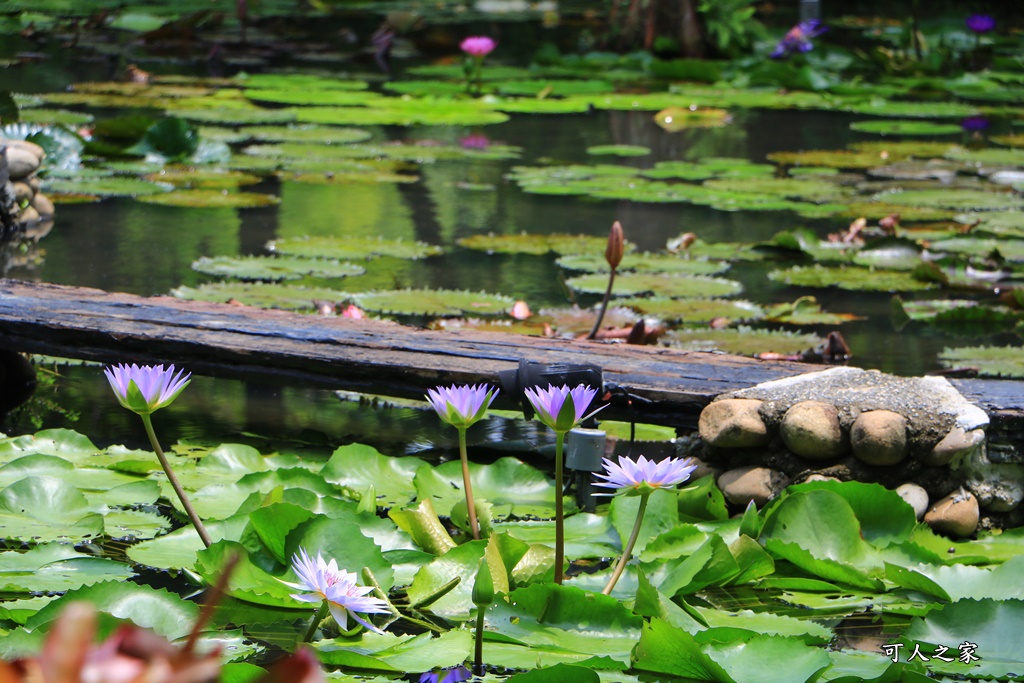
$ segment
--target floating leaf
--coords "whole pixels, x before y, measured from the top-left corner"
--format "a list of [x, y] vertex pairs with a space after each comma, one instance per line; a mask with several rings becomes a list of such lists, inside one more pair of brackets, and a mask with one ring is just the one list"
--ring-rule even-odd
[[892, 135], [913, 136], [918, 135], [925, 136], [958, 134], [962, 132], [960, 125], [955, 123], [944, 123], [924, 121], [911, 121], [897, 119], [893, 120], [879, 120], [857, 121], [850, 124], [851, 130], [861, 132], [885, 135]]
[[497, 315], [507, 313], [515, 302], [514, 298], [502, 295], [462, 290], [405, 289], [397, 290], [354, 293], [349, 296], [357, 306], [366, 310], [387, 314], [404, 315], [455, 316], [466, 315]]
[[892, 205], [905, 206], [941, 207], [950, 209], [983, 211], [988, 210], [1003, 210], [1024, 207], [1024, 198], [1011, 193], [989, 192], [977, 190], [944, 188], [932, 190], [909, 190], [881, 193], [875, 196], [876, 200]]
[[272, 206], [280, 203], [281, 199], [273, 195], [248, 192], [232, 192], [209, 189], [185, 189], [158, 195], [137, 196], [135, 200], [146, 203], [168, 206], [199, 208], [255, 208]]
[[607, 243], [607, 238], [578, 235], [555, 234], [541, 235], [523, 233], [508, 235], [480, 234], [458, 239], [458, 244], [465, 248], [484, 251], [491, 253], [515, 253], [541, 255], [552, 252], [562, 254], [603, 253]]
[[631, 308], [647, 315], [651, 315], [666, 321], [677, 321], [686, 324], [709, 322], [717, 318], [745, 321], [752, 321], [760, 319], [764, 316], [764, 311], [757, 305], [744, 301], [731, 301], [715, 299], [674, 299], [661, 297], [617, 299], [617, 305]]
[[823, 202], [839, 199], [847, 194], [847, 190], [824, 178], [785, 178], [753, 177], [745, 178], [711, 179], [703, 183], [706, 188], [719, 191], [770, 195], [816, 202]]
[[977, 368], [981, 376], [994, 377], [1024, 378], [1024, 355], [1019, 347], [1007, 347], [980, 346], [976, 347], [945, 348], [939, 355], [938, 360], [943, 366], [951, 368], [967, 366]]
[[863, 319], [853, 314], [838, 314], [828, 313], [822, 310], [815, 297], [808, 296], [798, 299], [792, 303], [783, 303], [766, 306], [764, 313], [765, 319], [770, 322], [777, 322], [795, 325], [834, 325], [846, 322]]
[[[618, 267], [618, 272], [631, 271], [650, 273], [693, 275], [713, 275], [728, 270], [729, 264], [725, 262], [683, 258], [675, 255], [643, 253], [632, 253], [625, 255]], [[563, 256], [556, 261], [560, 267], [570, 270], [589, 272], [608, 272], [610, 268], [603, 254], [593, 253], [587, 254]]]
[[[623, 273], [616, 278], [613, 295], [626, 296], [646, 293], [673, 298], [713, 298], [738, 294], [743, 289], [739, 282], [718, 278], [676, 275], [670, 276], [653, 273]], [[566, 284], [570, 287], [583, 293], [603, 294], [607, 287], [607, 277], [598, 274], [567, 279]]]
[[108, 580], [117, 581], [127, 580], [136, 574], [128, 565], [110, 559], [97, 557], [76, 551], [72, 546], [58, 543], [44, 543], [23, 553], [11, 551], [0, 552], [0, 590], [6, 593], [60, 592]]
[[240, 128], [238, 132], [244, 139], [248, 138], [260, 140], [283, 142], [333, 144], [345, 144], [362, 142], [371, 138], [373, 133], [364, 129], [320, 126], [249, 126]]
[[365, 269], [355, 264], [333, 260], [263, 256], [233, 257], [221, 256], [219, 257], [203, 257], [191, 264], [193, 269], [208, 274], [245, 280], [256, 280], [275, 281], [297, 279], [305, 277], [338, 278], [364, 274]]
[[292, 285], [263, 283], [229, 283], [207, 283], [194, 288], [185, 286], [173, 289], [170, 294], [181, 299], [226, 303], [234, 301], [247, 305], [265, 308], [278, 308], [288, 310], [314, 310], [313, 300], [341, 303], [348, 297], [347, 293], [324, 288], [301, 287]]
[[146, 180], [159, 183], [168, 183], [174, 186], [187, 188], [191, 187], [211, 189], [233, 189], [243, 185], [249, 185], [258, 183], [262, 180], [259, 176], [235, 171], [200, 169], [189, 167], [167, 167], [158, 172], [145, 176]]
[[890, 292], [917, 291], [933, 288], [935, 284], [915, 279], [910, 273], [855, 267], [827, 267], [815, 265], [806, 267], [796, 266], [786, 269], [774, 270], [767, 275], [769, 279], [782, 282], [792, 286], [817, 287], [837, 287], [843, 289], [857, 291], [886, 291]]
[[674, 106], [663, 109], [654, 115], [654, 122], [664, 130], [671, 133], [693, 128], [720, 127], [730, 122], [730, 115], [727, 110], [708, 107], [680, 107]]
[[104, 178], [79, 180], [63, 179], [53, 179], [47, 180], [44, 189], [47, 194], [57, 195], [68, 194], [85, 194], [103, 197], [124, 196], [138, 197], [166, 193], [174, 187], [169, 184], [157, 183], [131, 178], [110, 177]]
[[663, 338], [673, 346], [689, 350], [711, 351], [716, 350], [739, 355], [751, 355], [768, 352], [782, 354], [796, 354], [812, 348], [822, 343], [823, 339], [813, 334], [801, 334], [794, 332], [757, 329], [741, 326], [737, 328], [712, 330], [681, 329], [670, 332]]
[[342, 260], [355, 260], [380, 256], [388, 256], [396, 258], [417, 259], [438, 255], [443, 252], [441, 247], [426, 244], [422, 242], [369, 236], [351, 236], [343, 238], [315, 236], [305, 237], [282, 238], [269, 242], [266, 246], [268, 251], [279, 254], [307, 258], [330, 258]]
[[426, 463], [418, 458], [385, 456], [373, 447], [361, 444], [351, 444], [337, 448], [319, 473], [325, 480], [341, 487], [350, 496], [357, 499], [372, 485], [376, 496], [375, 505], [387, 508], [410, 504], [418, 492], [412, 480], [417, 470]]
[[[487, 500], [493, 507], [494, 516], [503, 518], [512, 515], [522, 517], [530, 515], [549, 516], [553, 511], [555, 493], [552, 482], [543, 473], [515, 458], [504, 457], [489, 465], [470, 464], [470, 476], [476, 500]], [[453, 506], [466, 499], [461, 490], [461, 464], [457, 459], [435, 467], [417, 470], [414, 482], [419, 500], [430, 499], [438, 515], [449, 516]]]
[[102, 535], [104, 527], [102, 517], [90, 509], [86, 498], [75, 486], [61, 479], [45, 476], [30, 476], [17, 481], [0, 492], [0, 523], [7, 538], [28, 541], [45, 541], [61, 539], [77, 541]]
[[294, 111], [295, 120], [299, 122], [334, 125], [397, 125], [472, 126], [505, 123], [509, 117], [504, 113], [483, 108], [471, 102], [429, 98], [408, 100], [384, 99], [374, 102], [374, 107], [304, 107]]
[[651, 152], [650, 148], [634, 145], [621, 145], [604, 145], [588, 147], [586, 153], [592, 155], [604, 155], [628, 157], [643, 156], [649, 155]]

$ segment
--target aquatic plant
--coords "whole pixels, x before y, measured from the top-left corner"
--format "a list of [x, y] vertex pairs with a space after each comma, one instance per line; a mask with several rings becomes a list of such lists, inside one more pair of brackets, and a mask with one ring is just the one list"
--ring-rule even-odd
[[484, 417], [487, 410], [499, 390], [482, 385], [461, 385], [463, 386], [444, 387], [428, 390], [427, 399], [442, 420], [456, 428], [459, 434], [459, 444], [464, 488], [471, 531], [474, 539], [480, 539], [479, 527], [472, 490], [469, 468], [466, 441], [466, 432], [468, 428]]
[[304, 592], [290, 596], [299, 601], [312, 603], [321, 602], [321, 606], [311, 622], [303, 640], [309, 641], [319, 624], [329, 611], [343, 631], [349, 631], [349, 616], [357, 623], [380, 635], [383, 631], [357, 614], [390, 613], [384, 600], [366, 595], [374, 590], [372, 586], [359, 586], [353, 573], [338, 568], [336, 560], [325, 561], [320, 552], [314, 560], [303, 547], [292, 558], [292, 568], [300, 583], [283, 582], [288, 586]]
[[617, 269], [622, 260], [625, 250], [623, 230], [620, 221], [615, 221], [611, 228], [605, 253], [605, 259], [610, 268], [608, 284], [602, 301], [601, 306], [593, 327], [587, 337], [589, 339], [595, 338], [604, 318], [611, 296]]
[[461, 683], [472, 677], [472, 674], [468, 668], [462, 665], [446, 669], [429, 671], [420, 675], [417, 683]]
[[995, 19], [989, 15], [979, 14], [973, 14], [966, 17], [965, 24], [969, 30], [978, 35], [990, 32], [995, 28], [996, 24]]
[[818, 19], [809, 19], [799, 23], [790, 29], [779, 42], [770, 57], [775, 59], [786, 58], [794, 54], [807, 52], [813, 49], [812, 39], [827, 31], [827, 27], [823, 26]]
[[485, 36], [471, 36], [463, 40], [460, 45], [460, 49], [465, 53], [466, 57], [464, 68], [467, 92], [480, 95], [482, 76], [482, 61], [496, 48], [496, 43], [492, 38]]
[[563, 476], [563, 454], [565, 435], [585, 419], [587, 409], [597, 394], [596, 389], [581, 384], [571, 389], [565, 385], [558, 387], [550, 384], [546, 390], [536, 387], [525, 388], [524, 393], [536, 413], [539, 420], [556, 432], [555, 477], [555, 553], [554, 566], [556, 583], [561, 585], [563, 577], [564, 547], [564, 504], [562, 498], [564, 489]]
[[684, 459], [670, 458], [660, 461], [647, 460], [642, 454], [636, 461], [620, 456], [617, 464], [608, 458], [603, 459], [605, 472], [596, 476], [605, 480], [594, 485], [617, 489], [617, 495], [640, 496], [640, 501], [633, 529], [624, 547], [620, 559], [602, 592], [609, 596], [630, 558], [641, 528], [650, 495], [657, 489], [673, 487], [686, 481], [697, 467], [690, 458]]
[[206, 547], [211, 547], [211, 538], [181, 485], [157, 439], [150, 416], [155, 411], [171, 404], [190, 382], [190, 373], [183, 375], [183, 369], [175, 373], [174, 365], [143, 366], [123, 364], [106, 368], [104, 372], [118, 400], [122, 406], [139, 415], [145, 427], [149, 440], [168, 479], [191, 522]]

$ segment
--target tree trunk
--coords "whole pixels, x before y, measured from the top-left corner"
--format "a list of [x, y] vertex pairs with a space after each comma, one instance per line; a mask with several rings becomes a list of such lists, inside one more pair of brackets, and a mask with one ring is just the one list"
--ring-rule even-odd
[[695, 0], [678, 0], [679, 33], [678, 38], [683, 57], [701, 59], [705, 56], [703, 32], [696, 10]]

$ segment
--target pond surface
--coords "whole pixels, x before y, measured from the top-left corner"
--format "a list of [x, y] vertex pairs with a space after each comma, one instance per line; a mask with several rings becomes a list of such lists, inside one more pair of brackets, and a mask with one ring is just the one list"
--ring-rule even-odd
[[[508, 123], [484, 126], [367, 126], [373, 144], [394, 141], [456, 145], [472, 137], [477, 145], [508, 145], [522, 149], [516, 160], [441, 160], [419, 164], [417, 183], [312, 184], [271, 178], [243, 189], [276, 196], [281, 203], [263, 208], [183, 208], [142, 203], [130, 198], [108, 198], [95, 203], [59, 203], [55, 228], [41, 241], [35, 261], [12, 267], [6, 276], [156, 296], [216, 279], [191, 269], [197, 258], [262, 254], [270, 240], [307, 236], [351, 237], [370, 236], [424, 242], [444, 248], [443, 256], [414, 261], [381, 258], [363, 275], [346, 278], [343, 289], [354, 291], [426, 287], [483, 291], [526, 301], [533, 310], [570, 305], [594, 306], [599, 296], [572, 293], [553, 255], [487, 255], [458, 246], [459, 239], [479, 234], [564, 233], [603, 237], [618, 219], [639, 251], [660, 252], [672, 238], [691, 231], [705, 242], [763, 243], [781, 231], [808, 228], [820, 237], [845, 229], [850, 219], [808, 219], [787, 211], [724, 211], [688, 203], [645, 203], [525, 193], [507, 174], [518, 165], [612, 163], [646, 169], [661, 161], [696, 161], [716, 157], [742, 158], [760, 164], [773, 152], [846, 148], [851, 142], [879, 140], [879, 136], [853, 132], [849, 124], [864, 117], [839, 112], [735, 109], [727, 126], [667, 132], [657, 125], [649, 111], [594, 111], [588, 114], [514, 115]], [[744, 286], [739, 298], [758, 304], [788, 302], [812, 294], [827, 312], [852, 313], [863, 319], [837, 326], [785, 327], [822, 336], [839, 328], [852, 353], [850, 364], [909, 376], [940, 370], [937, 352], [965, 342], [951, 333], [923, 326], [899, 332], [890, 321], [891, 294], [789, 286], [765, 277], [778, 263], [740, 260], [724, 275]], [[197, 435], [211, 428], [225, 432], [298, 433], [307, 429], [337, 438], [354, 438], [372, 425], [347, 426], [349, 411], [330, 393], [250, 386], [240, 383], [198, 378], [177, 408], [184, 413], [179, 430]], [[78, 81], [110, 78], [110, 62], [74, 59], [74, 52], [49, 49], [46, 61], [0, 72], [0, 88], [23, 92], [56, 92]], [[135, 434], [135, 424], [107, 410], [114, 404], [95, 368], [62, 369], [60, 402], [79, 412], [94, 412], [87, 420], [115, 439]], [[651, 153], [637, 158], [596, 157], [585, 150], [598, 145], [640, 145]], [[161, 73], [202, 71], [202, 64], [156, 62]], [[423, 426], [413, 414], [402, 432], [415, 433]], [[913, 139], [960, 142], [962, 134]], [[100, 117], [119, 112], [89, 109]], [[781, 329], [779, 324], [759, 324], [761, 329]], [[323, 73], [323, 65], [311, 65], [308, 70]], [[12, 55], [26, 46], [7, 46]], [[357, 75], [380, 81], [373, 73]]]

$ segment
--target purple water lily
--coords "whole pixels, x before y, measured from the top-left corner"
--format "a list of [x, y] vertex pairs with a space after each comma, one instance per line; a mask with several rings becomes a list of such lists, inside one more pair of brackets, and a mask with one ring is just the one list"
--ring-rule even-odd
[[990, 125], [989, 119], [982, 115], [974, 115], [963, 118], [960, 125], [962, 129], [967, 132], [979, 132], [987, 129]]
[[472, 675], [469, 669], [462, 665], [446, 669], [442, 669], [438, 671], [432, 671], [421, 674], [419, 678], [419, 683], [461, 683], [469, 679]]
[[153, 366], [121, 365], [105, 368], [104, 372], [114, 392], [122, 406], [140, 415], [147, 415], [170, 404], [190, 382], [190, 374], [180, 370], [175, 375], [175, 368], [172, 364], [166, 368], [162, 365]]
[[539, 420], [557, 432], [565, 433], [577, 426], [585, 415], [587, 409], [597, 393], [596, 389], [581, 384], [571, 389], [566, 385], [558, 387], [551, 385], [546, 389], [531, 387], [525, 389], [524, 393], [536, 412]]
[[818, 19], [808, 19], [792, 27], [779, 42], [769, 57], [777, 59], [785, 58], [797, 53], [805, 53], [813, 49], [812, 39], [827, 31], [827, 27], [823, 26]]
[[617, 464], [610, 459], [604, 458], [605, 473], [596, 475], [606, 481], [594, 483], [598, 486], [619, 489], [630, 489], [642, 494], [645, 489], [669, 488], [686, 481], [697, 467], [690, 459], [669, 458], [659, 461], [648, 460], [642, 454], [636, 461], [620, 456]]
[[443, 421], [459, 429], [466, 429], [482, 418], [499, 390], [482, 385], [466, 385], [447, 387], [440, 387], [428, 390], [427, 397], [428, 401]]
[[365, 596], [374, 588], [356, 585], [356, 575], [343, 569], [339, 569], [335, 560], [325, 561], [320, 552], [315, 559], [310, 557], [304, 548], [300, 548], [298, 553], [293, 556], [292, 567], [301, 583], [281, 582], [291, 587], [305, 592], [291, 595], [294, 599], [304, 602], [325, 602], [333, 616], [342, 630], [348, 630], [349, 617], [369, 630], [383, 634], [382, 630], [357, 615], [373, 613], [390, 613], [387, 605], [382, 599]]
[[966, 27], [971, 31], [977, 34], [982, 34], [994, 30], [996, 23], [994, 18], [988, 15], [980, 14], [972, 14], [967, 17], [965, 21]]

